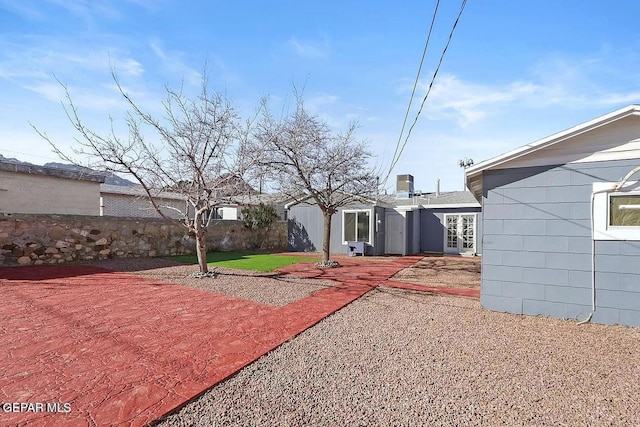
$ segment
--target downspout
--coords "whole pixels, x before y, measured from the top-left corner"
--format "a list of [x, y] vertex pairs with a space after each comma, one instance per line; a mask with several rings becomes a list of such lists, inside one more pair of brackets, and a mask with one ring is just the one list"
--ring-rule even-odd
[[640, 165], [632, 170], [622, 179], [610, 188], [596, 191], [592, 191], [590, 203], [591, 238], [591, 279], [592, 301], [592, 311], [585, 320], [578, 322], [578, 326], [589, 322], [596, 310], [596, 277], [595, 260], [596, 256], [595, 249], [594, 220], [594, 200], [596, 194], [619, 191], [630, 178], [632, 176], [640, 170]]
[[[587, 318], [582, 321], [578, 322], [577, 325], [581, 325], [590, 322], [591, 319], [596, 310], [596, 297], [595, 274], [595, 246], [594, 223], [594, 203], [595, 195], [599, 193], [605, 193], [612, 190], [610, 189], [605, 189], [607, 190], [593, 191], [590, 198], [590, 212], [591, 234], [591, 279], [592, 301], [592, 308], [590, 313]], [[615, 185], [614, 187], [611, 189], [615, 189]]]

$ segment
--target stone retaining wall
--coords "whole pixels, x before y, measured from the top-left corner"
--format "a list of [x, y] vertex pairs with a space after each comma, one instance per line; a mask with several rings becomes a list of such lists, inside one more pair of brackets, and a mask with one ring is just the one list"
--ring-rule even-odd
[[[161, 219], [149, 219], [96, 216], [15, 214], [11, 216], [0, 217], [0, 265], [54, 264], [77, 261], [86, 261], [118, 257], [148, 257], [190, 254], [195, 253], [195, 239], [187, 235], [187, 228]], [[225, 221], [213, 221], [209, 228], [207, 238], [208, 251], [238, 251], [259, 249], [277, 251], [285, 251], [287, 247], [287, 222], [274, 223], [269, 231], [247, 229], [241, 221]]]

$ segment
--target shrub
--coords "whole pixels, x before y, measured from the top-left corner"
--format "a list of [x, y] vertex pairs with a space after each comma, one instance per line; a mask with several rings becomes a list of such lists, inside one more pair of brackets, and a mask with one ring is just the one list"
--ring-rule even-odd
[[260, 205], [248, 207], [241, 210], [245, 227], [252, 229], [268, 229], [278, 218], [277, 212], [273, 206], [260, 203]]

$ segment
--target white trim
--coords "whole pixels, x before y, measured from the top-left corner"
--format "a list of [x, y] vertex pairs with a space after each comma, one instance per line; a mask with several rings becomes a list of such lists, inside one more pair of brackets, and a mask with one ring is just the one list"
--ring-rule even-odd
[[628, 226], [610, 226], [609, 223], [610, 214], [609, 209], [609, 200], [611, 196], [640, 195], [640, 181], [628, 181], [620, 191], [614, 191], [616, 182], [599, 182], [593, 183], [593, 236], [594, 240], [629, 241], [640, 241], [640, 227]]
[[[465, 170], [465, 177], [468, 188], [473, 192], [478, 200], [482, 193], [482, 172], [491, 169], [497, 169], [506, 163], [546, 148], [566, 140], [627, 117], [634, 115], [640, 115], [640, 105], [633, 104], [560, 132], [547, 137], [476, 164], [470, 167]], [[605, 159], [610, 160], [617, 160], [628, 159], [631, 154], [623, 152], [617, 152], [615, 153], [605, 153], [584, 158], [582, 161], [593, 161]], [[568, 163], [560, 158], [556, 159], [551, 158], [544, 161], [541, 165]], [[638, 158], [635, 153], [632, 158]]]
[[[377, 206], [377, 201], [369, 198], [365, 196], [358, 195], [354, 195], [350, 193], [343, 192], [343, 194], [348, 194], [354, 198], [351, 203], [355, 203], [357, 200], [365, 204], [369, 204], [373, 206]], [[294, 199], [284, 205], [285, 209], [289, 209], [293, 206], [303, 203], [307, 202], [309, 199], [313, 199], [313, 196], [309, 194], [310, 195], [305, 195], [299, 199], [294, 198], [296, 197], [290, 197]], [[311, 204], [316, 204], [314, 200]]]
[[424, 204], [420, 205], [421, 208], [428, 209], [452, 208], [479, 208], [481, 207], [480, 203], [461, 203], [459, 204]]
[[539, 140], [469, 167], [466, 171], [467, 179], [485, 170], [494, 168], [503, 163], [545, 148], [594, 129], [631, 115], [636, 115], [640, 114], [640, 105], [631, 105], [610, 113]]
[[[444, 235], [443, 236], [443, 253], [470, 254], [477, 254], [477, 246], [478, 214], [477, 212], [461, 212], [459, 213], [445, 213], [443, 216]], [[461, 246], [462, 239], [460, 233], [461, 231], [460, 226], [461, 218], [464, 216], [473, 216], [473, 250], [464, 250]], [[457, 217], [456, 225], [457, 241], [457, 248], [448, 248], [448, 234], [447, 217]]]
[[405, 212], [412, 211], [416, 211], [420, 209], [420, 206], [418, 205], [408, 205], [404, 206], [400, 205], [402, 206], [396, 206], [392, 208], [394, 210], [398, 212]]
[[[345, 236], [345, 213], [354, 213], [365, 212], [369, 213], [369, 237], [368, 241], [363, 242], [373, 246], [372, 239], [373, 239], [374, 221], [374, 215], [373, 209], [365, 208], [360, 209], [343, 209], [341, 212], [341, 230], [342, 244], [345, 245], [348, 243], [344, 238]], [[357, 214], [356, 216], [356, 234], [357, 234]], [[356, 240], [358, 236], [356, 235]]]

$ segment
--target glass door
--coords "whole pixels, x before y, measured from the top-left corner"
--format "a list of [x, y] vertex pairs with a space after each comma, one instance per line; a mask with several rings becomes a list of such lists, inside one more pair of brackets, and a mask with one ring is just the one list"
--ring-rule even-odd
[[459, 253], [458, 246], [458, 215], [445, 215], [444, 220], [446, 228], [445, 231], [445, 253]]
[[444, 214], [445, 236], [444, 252], [457, 254], [468, 253], [476, 253], [476, 214]]
[[459, 242], [459, 253], [475, 253], [475, 223], [476, 215], [460, 215], [459, 220], [459, 233], [460, 237]]

